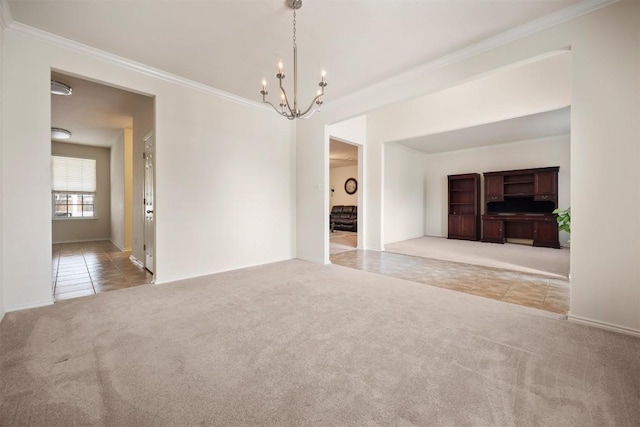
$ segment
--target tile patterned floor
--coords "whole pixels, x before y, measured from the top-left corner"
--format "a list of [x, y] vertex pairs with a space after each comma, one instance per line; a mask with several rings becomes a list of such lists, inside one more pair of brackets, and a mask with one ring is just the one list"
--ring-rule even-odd
[[140, 285], [152, 283], [153, 275], [129, 259], [131, 251], [121, 251], [109, 241], [95, 241], [92, 242], [54, 244], [52, 248], [52, 284], [55, 301], [89, 295]]
[[519, 272], [432, 259], [385, 252], [357, 250], [330, 254], [331, 263], [430, 285], [480, 296], [566, 315], [569, 309], [569, 280], [559, 279]]

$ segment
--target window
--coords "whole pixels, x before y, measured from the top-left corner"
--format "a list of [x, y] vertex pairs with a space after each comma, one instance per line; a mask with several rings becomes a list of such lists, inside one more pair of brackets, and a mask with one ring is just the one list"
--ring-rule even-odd
[[61, 156], [52, 156], [52, 178], [53, 212], [53, 219], [74, 218], [96, 218], [95, 206], [96, 186], [96, 160]]

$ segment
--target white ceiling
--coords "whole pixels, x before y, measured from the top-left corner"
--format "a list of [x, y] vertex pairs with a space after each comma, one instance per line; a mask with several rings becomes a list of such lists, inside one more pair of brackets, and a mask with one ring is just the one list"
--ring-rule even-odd
[[570, 134], [570, 107], [476, 126], [441, 133], [422, 136], [395, 142], [429, 154], [431, 154], [480, 147], [518, 141], [522, 141], [554, 136]]
[[[286, 7], [286, 0], [94, 0], [90, 1], [48, 0], [7, 0], [13, 20], [216, 88], [249, 99], [259, 101], [260, 81], [266, 76], [270, 89], [274, 88], [277, 59], [283, 57], [287, 82], [291, 84], [291, 30], [292, 11]], [[493, 36], [587, 0], [304, 0], [303, 8], [297, 12], [300, 102], [304, 104], [314, 96], [321, 68], [328, 70], [326, 103], [412, 68]], [[122, 128], [131, 127], [132, 109], [141, 96], [69, 76], [57, 77], [75, 88], [72, 97], [52, 96], [52, 126], [66, 128], [74, 133], [70, 142], [107, 146], [114, 142]], [[404, 141], [405, 145], [431, 153], [498, 143], [508, 138], [528, 139], [558, 132], [569, 123], [568, 112], [524, 118]], [[349, 165], [357, 155], [337, 154], [332, 149], [332, 157], [342, 157], [332, 165]], [[533, 128], [541, 132], [535, 137]]]
[[[66, 1], [62, 0], [8, 0], [13, 20], [198, 82], [259, 102], [260, 81], [266, 76], [270, 87], [274, 89], [277, 58], [283, 56], [287, 83], [291, 84], [292, 11], [286, 7], [286, 0], [129, 0]], [[315, 94], [321, 69], [326, 69], [328, 84], [325, 100], [328, 102], [467, 46], [585, 0], [305, 0], [297, 18], [300, 100], [303, 104]]]
[[348, 166], [357, 165], [358, 161], [358, 150], [357, 146], [345, 143], [332, 139], [330, 141], [330, 168], [344, 167]]
[[72, 87], [72, 96], [51, 95], [51, 127], [63, 128], [72, 132], [72, 138], [61, 142], [108, 147], [112, 146], [124, 128], [133, 128], [133, 112], [138, 103], [146, 97], [141, 95], [64, 74], [52, 72], [52, 79]]

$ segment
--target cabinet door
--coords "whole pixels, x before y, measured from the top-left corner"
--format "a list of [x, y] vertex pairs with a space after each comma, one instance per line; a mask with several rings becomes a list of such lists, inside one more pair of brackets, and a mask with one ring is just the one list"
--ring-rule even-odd
[[485, 176], [485, 201], [504, 201], [503, 192], [503, 175], [492, 175], [490, 176]]
[[457, 238], [460, 236], [461, 226], [460, 216], [458, 215], [449, 215], [448, 218], [448, 239]]
[[558, 235], [558, 227], [557, 223], [554, 219], [553, 221], [536, 221], [534, 224], [534, 235], [533, 246], [540, 246], [545, 247], [560, 248], [559, 240]]
[[484, 219], [483, 222], [483, 236], [482, 240], [486, 242], [504, 243], [504, 230], [503, 221], [497, 220], [488, 220]]
[[474, 215], [449, 215], [449, 223], [448, 238], [455, 239], [478, 240], [477, 223], [477, 217]]
[[557, 172], [540, 172], [535, 174], [535, 183], [534, 190], [536, 196], [541, 195], [549, 195], [554, 196], [557, 192]]

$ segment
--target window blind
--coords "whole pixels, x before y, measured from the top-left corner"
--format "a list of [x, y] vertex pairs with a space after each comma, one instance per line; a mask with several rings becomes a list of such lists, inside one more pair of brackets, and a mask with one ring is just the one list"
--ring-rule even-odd
[[88, 159], [57, 156], [52, 156], [52, 190], [66, 192], [96, 192], [96, 159]]

